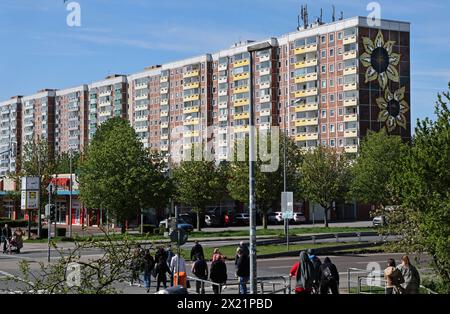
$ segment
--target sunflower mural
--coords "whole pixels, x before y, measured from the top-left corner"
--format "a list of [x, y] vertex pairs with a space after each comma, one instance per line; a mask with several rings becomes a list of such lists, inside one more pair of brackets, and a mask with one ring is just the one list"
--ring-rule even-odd
[[389, 41], [385, 42], [382, 32], [379, 30], [377, 35], [374, 41], [367, 37], [363, 37], [363, 44], [366, 51], [360, 56], [360, 60], [363, 66], [367, 68], [365, 75], [365, 82], [367, 83], [378, 79], [381, 89], [385, 89], [389, 80], [396, 82], [399, 82], [399, 75], [396, 67], [399, 63], [400, 59], [400, 54], [394, 53], [393, 54], [392, 49], [396, 42], [394, 41]]
[[407, 120], [405, 115], [409, 110], [409, 106], [404, 98], [405, 94], [405, 86], [392, 93], [388, 88], [385, 89], [385, 93], [384, 97], [379, 97], [376, 101], [380, 110], [378, 118], [378, 122], [384, 122], [388, 131], [390, 132], [399, 126], [407, 130]]

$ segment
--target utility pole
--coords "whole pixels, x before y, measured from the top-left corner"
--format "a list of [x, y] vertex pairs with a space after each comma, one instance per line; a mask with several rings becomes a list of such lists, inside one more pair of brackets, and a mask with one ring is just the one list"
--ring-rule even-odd
[[70, 175], [70, 186], [69, 205], [69, 238], [72, 238], [72, 188], [73, 184], [72, 177], [73, 179], [72, 172], [72, 149], [69, 149], [69, 165], [70, 171], [69, 169]]
[[250, 294], [257, 294], [257, 267], [256, 244], [256, 211], [255, 202], [256, 198], [254, 169], [255, 155], [254, 148], [255, 150], [255, 136], [254, 132], [255, 126], [254, 119], [255, 121], [254, 112], [254, 85], [253, 62], [253, 53], [271, 48], [273, 48], [269, 42], [263, 43], [247, 47], [247, 51], [249, 52], [250, 74], [250, 102], [249, 132], [249, 196], [250, 244]]

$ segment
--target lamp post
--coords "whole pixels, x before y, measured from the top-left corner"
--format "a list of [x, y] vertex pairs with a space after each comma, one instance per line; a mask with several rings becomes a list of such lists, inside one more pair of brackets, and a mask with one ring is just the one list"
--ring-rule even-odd
[[247, 47], [249, 54], [250, 62], [250, 104], [249, 109], [250, 113], [249, 122], [249, 198], [250, 242], [250, 294], [257, 294], [257, 267], [256, 244], [256, 215], [255, 198], [256, 200], [255, 185], [254, 168], [255, 154], [254, 150], [255, 146], [255, 138], [254, 129], [255, 125], [254, 120], [254, 90], [253, 57], [253, 53], [271, 48], [273, 46], [269, 42], [265, 42]]
[[69, 162], [70, 182], [69, 204], [69, 238], [73, 237], [72, 236], [72, 188], [73, 184], [72, 177], [73, 179], [72, 170], [72, 149], [69, 149]]

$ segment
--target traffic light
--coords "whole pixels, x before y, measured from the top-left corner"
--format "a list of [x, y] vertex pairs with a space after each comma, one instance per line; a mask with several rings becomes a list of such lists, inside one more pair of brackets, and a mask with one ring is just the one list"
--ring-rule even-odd
[[56, 206], [53, 204], [47, 204], [45, 208], [46, 215], [47, 219], [51, 222], [54, 222], [56, 218]]

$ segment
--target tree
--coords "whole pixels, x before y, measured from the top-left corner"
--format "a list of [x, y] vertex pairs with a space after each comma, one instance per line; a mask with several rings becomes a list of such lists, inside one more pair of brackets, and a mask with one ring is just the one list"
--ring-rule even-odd
[[369, 133], [361, 144], [361, 152], [352, 168], [352, 180], [350, 188], [350, 195], [358, 201], [383, 207], [387, 205], [394, 205], [398, 203], [398, 199], [395, 195], [392, 181], [396, 172], [399, 170], [399, 166], [402, 158], [408, 148], [402, 141], [400, 137], [387, 135], [385, 131], [381, 131], [377, 133]]
[[78, 165], [80, 161], [80, 153], [78, 152], [72, 152], [72, 157], [70, 156], [70, 152], [63, 152], [56, 156], [55, 161], [55, 173], [58, 174], [66, 174], [70, 173], [70, 159], [72, 158], [72, 168], [72, 173], [75, 173], [78, 168]]
[[448, 106], [450, 102], [450, 92], [445, 92], [438, 96], [435, 113], [437, 118], [434, 122], [428, 118], [418, 122], [410, 151], [405, 155], [396, 179], [396, 191], [400, 197], [401, 201], [399, 208], [393, 211], [384, 211], [388, 222], [384, 232], [400, 234], [400, 240], [392, 245], [406, 252], [427, 252], [432, 258], [432, 265], [440, 279], [440, 293], [450, 293], [450, 169], [450, 111]]
[[80, 174], [79, 178], [81, 198], [86, 205], [92, 208], [106, 208], [115, 220], [122, 224], [122, 233], [125, 233], [125, 224], [127, 220], [135, 218], [142, 208], [150, 208], [152, 203], [159, 204], [162, 198], [167, 198], [161, 192], [161, 188], [164, 184], [165, 178], [159, 170], [158, 164], [150, 158], [148, 151], [144, 149], [134, 130], [126, 120], [119, 118], [114, 118], [107, 121], [100, 126], [86, 152], [83, 161], [80, 166]]
[[216, 201], [218, 201], [223, 194], [223, 182], [221, 179], [221, 174], [216, 166], [215, 162], [202, 159], [200, 160], [181, 161], [180, 165], [174, 169], [173, 175], [173, 179], [176, 189], [176, 199], [180, 202], [188, 206], [192, 207], [193, 211], [197, 214], [197, 230], [201, 231], [200, 217], [205, 211], [207, 206], [212, 204]]
[[[299, 200], [302, 196], [300, 187], [297, 183], [298, 179], [298, 169], [302, 159], [300, 151], [293, 141], [281, 134], [280, 141], [279, 150], [270, 153], [276, 154], [279, 159], [279, 166], [273, 171], [263, 172], [262, 167], [264, 163], [259, 159], [254, 163], [256, 203], [258, 209], [262, 215], [263, 221], [263, 228], [267, 230], [267, 212], [271, 209], [279, 208], [281, 203], [281, 193], [284, 189], [284, 145], [286, 145], [286, 175], [287, 191], [292, 191]], [[245, 161], [239, 161], [235, 159], [230, 165], [229, 176], [227, 187], [231, 197], [236, 200], [248, 206], [249, 202], [249, 174], [248, 151], [248, 140], [245, 141], [246, 157]], [[267, 146], [271, 151], [271, 144]], [[236, 152], [238, 145], [235, 145]]]
[[317, 203], [324, 208], [324, 219], [325, 227], [328, 227], [328, 212], [333, 207], [333, 203], [341, 200], [345, 200], [348, 187], [349, 177], [349, 164], [347, 158], [344, 154], [339, 154], [334, 150], [320, 146], [313, 151], [306, 153], [300, 171], [301, 174], [300, 183], [304, 190], [305, 196], [309, 201]]

